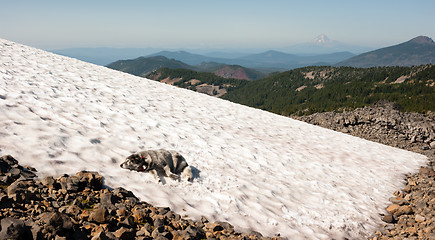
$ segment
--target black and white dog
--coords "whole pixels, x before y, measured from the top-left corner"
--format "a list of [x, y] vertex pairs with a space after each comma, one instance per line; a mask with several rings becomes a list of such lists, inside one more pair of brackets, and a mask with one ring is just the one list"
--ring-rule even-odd
[[161, 149], [159, 150], [154, 150], [142, 151], [131, 155], [126, 158], [125, 162], [120, 165], [123, 168], [142, 172], [150, 172], [155, 176], [156, 181], [161, 182], [161, 176], [166, 176], [178, 181], [180, 177], [189, 181], [192, 181], [193, 177], [191, 167], [187, 163], [183, 156], [181, 156], [178, 152]]

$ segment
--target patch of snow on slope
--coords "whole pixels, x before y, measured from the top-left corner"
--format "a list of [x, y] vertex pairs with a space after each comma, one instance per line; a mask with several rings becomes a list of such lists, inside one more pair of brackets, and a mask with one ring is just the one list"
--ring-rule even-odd
[[[40, 177], [67, 173], [72, 174], [81, 170], [96, 170], [105, 176], [105, 184], [114, 187], [121, 186], [131, 190], [144, 201], [161, 206], [168, 206], [178, 213], [198, 220], [203, 214], [210, 220], [230, 221], [240, 231], [255, 230], [269, 236], [279, 233], [285, 237], [296, 239], [362, 238], [368, 235], [381, 223], [378, 214], [384, 211], [391, 193], [402, 186], [404, 174], [415, 170], [427, 160], [424, 156], [371, 142], [216, 98], [137, 77], [0, 39], [0, 135], [0, 154], [11, 154], [23, 164], [37, 167]], [[199, 170], [199, 177], [191, 183], [168, 180], [164, 185], [156, 183], [151, 175], [122, 169], [118, 166], [128, 155], [139, 150], [161, 148], [180, 151], [191, 166]]]

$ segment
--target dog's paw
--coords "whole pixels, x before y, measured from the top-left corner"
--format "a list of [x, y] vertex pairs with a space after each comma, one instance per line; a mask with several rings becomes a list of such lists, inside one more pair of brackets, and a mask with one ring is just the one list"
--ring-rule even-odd
[[170, 174], [169, 177], [174, 180], [180, 181], [180, 176], [175, 174]]

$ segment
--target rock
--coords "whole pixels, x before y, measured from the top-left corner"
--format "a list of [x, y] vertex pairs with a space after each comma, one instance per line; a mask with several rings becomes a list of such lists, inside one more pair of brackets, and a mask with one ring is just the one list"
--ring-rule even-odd
[[23, 239], [32, 239], [33, 237], [31, 231], [26, 227], [25, 222], [21, 220], [8, 217], [1, 220], [1, 226], [0, 239], [8, 240]]
[[[188, 238], [195, 239], [201, 239], [205, 237], [203, 233], [202, 233], [197, 229], [191, 226], [188, 226], [187, 228], [181, 231], [178, 231], [176, 232], [179, 238], [181, 237], [184, 239], [190, 239]], [[174, 233], [174, 239], [176, 235]]]
[[412, 206], [406, 205], [405, 206], [401, 206], [397, 209], [398, 210], [394, 212], [394, 216], [395, 218], [402, 215], [407, 215], [412, 213], [413, 211], [411, 207]]
[[23, 168], [20, 173], [20, 177], [24, 178], [25, 179], [32, 179], [36, 177], [36, 174], [35, 173], [31, 171], [26, 168]]
[[414, 205], [416, 209], [425, 209], [427, 206], [427, 204], [425, 200], [424, 199], [420, 199], [415, 201], [414, 200]]
[[100, 196], [100, 200], [101, 204], [106, 205], [113, 205], [115, 203], [113, 194], [111, 193], [105, 193]]
[[100, 206], [92, 211], [89, 216], [89, 221], [95, 222], [98, 223], [104, 223], [109, 220], [109, 215], [106, 207], [102, 206]]
[[18, 163], [18, 161], [11, 156], [10, 155], [6, 155], [1, 157], [0, 158], [0, 173], [5, 173], [9, 172], [13, 165], [19, 164]]
[[59, 185], [53, 177], [49, 176], [44, 178], [40, 181], [41, 183], [42, 184], [50, 189], [58, 189], [59, 187]]
[[407, 202], [404, 198], [400, 197], [393, 197], [389, 199], [391, 203], [392, 202], [393, 203], [401, 206], [402, 205], [408, 204], [408, 200]]
[[150, 237], [152, 233], [153, 230], [152, 229], [151, 225], [148, 223], [146, 223], [137, 233], [136, 231], [136, 236], [143, 236]]
[[65, 212], [65, 213], [73, 216], [77, 216], [80, 215], [82, 210], [77, 206], [75, 205], [70, 205], [72, 206], [67, 206]]
[[112, 193], [117, 196], [121, 198], [123, 198], [132, 197], [137, 199], [132, 192], [125, 189], [121, 187], [117, 187], [119, 188], [115, 188]]
[[432, 149], [435, 149], [435, 141], [434, 141], [429, 144]]
[[114, 233], [115, 237], [121, 240], [134, 239], [134, 238], [136, 234], [132, 229], [129, 229], [127, 228], [122, 227], [119, 229]]
[[151, 235], [153, 238], [162, 237], [165, 232], [165, 230], [164, 226], [159, 226], [161, 227], [155, 227], [151, 234]]
[[388, 206], [386, 210], [391, 213], [395, 213], [399, 208], [400, 206], [397, 204], [393, 204], [389, 206]]
[[394, 221], [393, 215], [392, 214], [388, 214], [384, 216], [383, 215], [382, 219], [384, 222], [389, 223], [393, 223]]
[[101, 231], [99, 232], [93, 236], [91, 240], [109, 240], [109, 239], [104, 231]]
[[130, 227], [134, 226], [135, 222], [134, 223], [134, 218], [131, 216], [126, 217], [123, 221], [122, 221], [118, 223], [119, 226], [123, 226]]
[[77, 192], [79, 189], [79, 182], [77, 178], [71, 177], [69, 175], [65, 174], [57, 179], [57, 182], [59, 182], [61, 186], [62, 190], [64, 190], [67, 192]]
[[8, 198], [12, 199], [17, 202], [25, 202], [29, 201], [33, 194], [28, 190], [29, 182], [20, 180], [17, 180], [7, 187], [6, 190], [8, 197]]
[[[116, 212], [116, 216], [122, 219], [123, 218], [125, 218], [128, 214], [127, 209], [125, 207], [121, 207], [117, 209]], [[136, 220], [136, 216], [135, 218], [133, 214], [133, 218], [134, 217], [136, 223], [140, 223], [140, 222]]]
[[73, 226], [73, 224], [70, 217], [64, 214], [56, 212], [48, 212], [41, 214], [40, 219], [39, 221], [46, 227], [52, 227], [57, 231], [62, 230], [60, 229], [67, 230], [72, 230]]
[[415, 221], [419, 223], [424, 222], [426, 220], [425, 217], [422, 216], [418, 214], [415, 216]]
[[103, 185], [103, 179], [102, 175], [101, 175], [96, 172], [84, 171], [80, 172], [79, 172], [75, 175], [82, 184], [82, 186], [87, 187], [94, 190], [98, 190], [102, 189]]
[[158, 217], [156, 217], [153, 223], [153, 226], [156, 227], [164, 226], [165, 224], [164, 218], [160, 216]]

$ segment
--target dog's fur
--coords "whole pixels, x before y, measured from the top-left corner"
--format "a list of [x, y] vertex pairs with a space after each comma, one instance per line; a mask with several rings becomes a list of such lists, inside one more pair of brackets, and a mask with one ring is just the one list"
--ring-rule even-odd
[[187, 163], [183, 156], [181, 156], [178, 152], [161, 149], [159, 150], [151, 150], [138, 152], [127, 157], [124, 163], [119, 166], [126, 169], [138, 171], [151, 172], [154, 176], [157, 181], [161, 182], [161, 176], [167, 176], [179, 181], [180, 177], [186, 179], [191, 182], [193, 178], [191, 168]]

